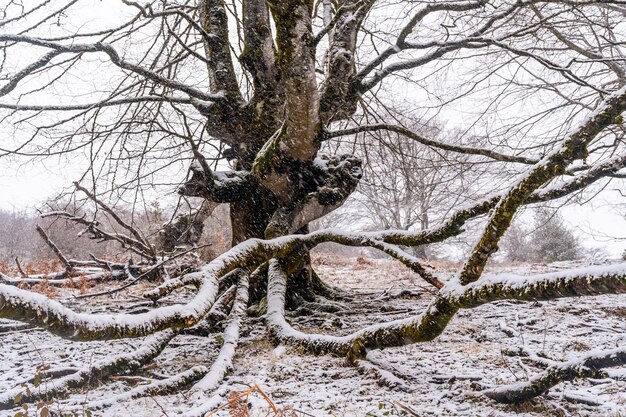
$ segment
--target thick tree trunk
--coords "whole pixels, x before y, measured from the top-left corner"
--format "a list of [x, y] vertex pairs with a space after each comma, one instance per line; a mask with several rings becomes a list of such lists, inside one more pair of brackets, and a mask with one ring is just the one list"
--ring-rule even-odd
[[[247, 103], [239, 90], [228, 42], [227, 6], [225, 0], [202, 0], [201, 26], [213, 36], [204, 40], [212, 93], [224, 92], [223, 104], [193, 104], [208, 118], [207, 130], [210, 135], [229, 145], [228, 158], [236, 161], [236, 171], [230, 171], [228, 175], [213, 173], [197, 148], [193, 151], [198, 163], [192, 166], [192, 176], [182, 189], [183, 194], [230, 204], [233, 245], [255, 238], [266, 239], [308, 231], [308, 223], [338, 208], [354, 190], [361, 176], [361, 161], [349, 155], [328, 157], [319, 153], [324, 132], [323, 125], [332, 119], [336, 120], [354, 112], [355, 108], [339, 113], [333, 104], [341, 91], [328, 86], [323, 90], [332, 96], [324, 107], [328, 117], [320, 119], [320, 92], [316, 70], [316, 44], [313, 33], [314, 2], [310, 0], [252, 0], [244, 3], [242, 20], [245, 45], [240, 62], [252, 77], [254, 93]], [[297, 307], [304, 300], [314, 300], [316, 291], [329, 292], [312, 270], [308, 248], [302, 246], [295, 249], [283, 259], [288, 268], [287, 304], [291, 308]], [[342, 76], [343, 92], [349, 85], [349, 77], [354, 74], [354, 55], [345, 48], [355, 48], [357, 29], [370, 6], [363, 6], [351, 17], [335, 24], [340, 30], [334, 34], [333, 53], [329, 60], [333, 79]], [[250, 303], [260, 302], [267, 292], [266, 265], [251, 275], [250, 283]], [[351, 68], [346, 74], [343, 68]]]
[[264, 238], [266, 229], [275, 211], [278, 207], [275, 200], [269, 192], [265, 191], [259, 187], [251, 192], [249, 197], [230, 204], [230, 213], [232, 233], [232, 245], [234, 246], [250, 238]]
[[[232, 244], [235, 245], [251, 238], [265, 238], [265, 231], [277, 207], [274, 199], [268, 193], [258, 189], [249, 199], [230, 204], [230, 210], [232, 233]], [[317, 294], [328, 294], [328, 289], [317, 276], [313, 270], [311, 263], [311, 259], [308, 248], [301, 246], [290, 257], [290, 269], [286, 300], [287, 309], [297, 309], [303, 301], [314, 301]], [[260, 268], [259, 272], [251, 277], [250, 288], [250, 304], [260, 302], [266, 295], [267, 287], [267, 268]], [[308, 233], [308, 225], [301, 229], [296, 233]]]

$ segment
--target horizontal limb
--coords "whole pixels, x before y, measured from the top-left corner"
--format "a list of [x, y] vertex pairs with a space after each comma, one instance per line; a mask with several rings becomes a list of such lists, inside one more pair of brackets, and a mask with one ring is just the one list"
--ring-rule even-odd
[[536, 160], [520, 156], [509, 155], [503, 154], [483, 148], [468, 147], [455, 145], [429, 139], [422, 136], [402, 126], [387, 124], [377, 124], [373, 125], [363, 125], [356, 127], [343, 130], [324, 132], [324, 139], [330, 139], [336, 137], [351, 135], [364, 132], [386, 131], [400, 134], [428, 147], [464, 154], [484, 156], [497, 161], [527, 164], [533, 164], [537, 162]]
[[72, 271], [73, 277], [66, 271], [51, 274], [41, 275], [37, 275], [22, 277], [11, 277], [0, 273], [0, 283], [13, 286], [28, 285], [34, 285], [43, 284], [48, 286], [61, 287], [77, 287], [86, 282], [95, 283], [105, 281], [110, 279], [121, 280], [127, 277], [123, 270], [110, 271], [97, 268], [74, 268]]
[[88, 403], [85, 408], [92, 410], [102, 409], [113, 405], [117, 403], [150, 396], [159, 396], [163, 395], [174, 394], [189, 386], [203, 377], [208, 372], [208, 368], [202, 365], [198, 365], [173, 376], [160, 380], [152, 381], [148, 384], [142, 385], [121, 394]]
[[0, 283], [0, 317], [32, 323], [57, 335], [74, 340], [91, 340], [112, 339], [143, 336], [170, 328], [190, 327], [195, 324], [209, 311], [217, 295], [217, 281], [208, 276], [195, 298], [187, 304], [162, 307], [149, 312], [135, 315], [129, 314], [94, 314], [78, 313], [65, 307], [61, 304], [42, 295]]
[[459, 309], [473, 308], [497, 300], [509, 299], [530, 300], [543, 300], [586, 295], [617, 294], [626, 294], [626, 264], [582, 270], [566, 271], [523, 278], [509, 275], [498, 276], [464, 287], [453, 282], [445, 286], [422, 314], [415, 317], [374, 325], [341, 337], [317, 334], [308, 334], [294, 329], [287, 323], [284, 313], [284, 301], [287, 277], [277, 260], [272, 260], [270, 264], [268, 276], [268, 312], [266, 317], [270, 334], [281, 343], [296, 345], [314, 353], [329, 353], [358, 359], [362, 357], [371, 349], [391, 347], [432, 340], [442, 333], [450, 320]]
[[46, 383], [45, 390], [40, 391], [34, 384], [27, 384], [8, 391], [0, 395], [0, 410], [6, 410], [20, 405], [24, 403], [29, 403], [40, 400], [57, 399], [69, 395], [74, 389], [82, 389], [115, 373], [132, 372], [156, 358], [176, 335], [176, 331], [168, 329], [159, 334], [152, 336], [143, 346], [132, 352], [105, 359], [88, 368], [86, 368]]
[[604, 368], [620, 366], [626, 364], [626, 348], [617, 348], [609, 350], [594, 350], [579, 358], [563, 363], [550, 366], [543, 372], [527, 381], [499, 387], [482, 391], [484, 395], [500, 403], [519, 403], [546, 393], [549, 389], [565, 381], [571, 381], [577, 378], [604, 378], [608, 376]]

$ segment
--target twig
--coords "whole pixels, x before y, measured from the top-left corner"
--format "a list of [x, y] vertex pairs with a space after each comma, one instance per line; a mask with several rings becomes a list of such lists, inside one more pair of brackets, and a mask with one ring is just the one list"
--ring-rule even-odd
[[24, 271], [19, 261], [19, 259], [16, 255], [15, 260], [15, 261], [18, 271], [20, 274], [22, 278], [26, 278], [28, 276]]
[[[133, 285], [146, 276], [150, 274], [156, 270], [161, 267], [166, 263], [170, 261], [180, 257], [193, 251], [208, 246], [213, 245], [211, 243], [192, 248], [186, 251], [182, 252], [162, 261], [155, 265], [145, 272], [135, 277], [130, 281], [120, 287], [96, 293], [86, 294], [75, 296], [77, 299], [94, 297], [98, 296], [107, 295], [113, 294], [123, 290]], [[129, 270], [128, 274], [131, 276]]]
[[68, 272], [72, 270], [72, 265], [69, 261], [62, 253], [58, 247], [53, 243], [49, 237], [42, 228], [38, 225], [36, 225], [36, 229], [42, 238], [48, 245], [52, 249], [55, 254], [60, 260], [65, 267]]
[[394, 403], [396, 405], [402, 409], [407, 412], [411, 415], [416, 417], [420, 417], [414, 410], [407, 406], [396, 400]]
[[100, 207], [108, 214], [122, 227], [131, 233], [148, 251], [153, 258], [157, 258], [154, 249], [149, 242], [145, 240], [138, 230], [124, 221], [114, 210], [99, 199], [92, 193], [87, 189], [83, 187], [77, 182], [74, 183], [77, 190], [81, 191], [90, 199]]

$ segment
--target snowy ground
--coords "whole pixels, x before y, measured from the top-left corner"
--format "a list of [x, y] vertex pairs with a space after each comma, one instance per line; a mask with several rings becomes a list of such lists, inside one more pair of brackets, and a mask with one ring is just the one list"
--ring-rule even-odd
[[[507, 351], [522, 347], [558, 360], [573, 358], [592, 348], [610, 348], [626, 344], [626, 296], [603, 296], [583, 299], [565, 299], [551, 302], [531, 303], [498, 302], [458, 314], [441, 337], [432, 342], [386, 350], [380, 353], [407, 385], [408, 392], [381, 386], [372, 375], [362, 374], [339, 358], [301, 355], [295, 349], [272, 346], [265, 336], [262, 319], [247, 319], [242, 332], [243, 338], [235, 360], [235, 367], [217, 396], [212, 397], [187, 392], [167, 397], [147, 398], [121, 403], [105, 410], [89, 410], [88, 403], [123, 391], [138, 383], [146, 383], [151, 378], [173, 374], [198, 364], [209, 364], [219, 348], [220, 340], [188, 336], [178, 336], [157, 360], [144, 371], [144, 379], [120, 377], [104, 385], [52, 404], [51, 411], [61, 412], [80, 405], [76, 415], [135, 416], [174, 416], [207, 402], [224, 403], [230, 390], [243, 390], [256, 383], [280, 407], [293, 407], [299, 416], [394, 416], [405, 415], [428, 416], [626, 416], [626, 383], [612, 380], [584, 381], [563, 384], [532, 403], [517, 407], [498, 405], [476, 394], [476, 389], [524, 380], [539, 370], [515, 357], [506, 356]], [[433, 297], [418, 279], [398, 264], [384, 260], [367, 262], [335, 257], [325, 257], [317, 261], [316, 269], [327, 283], [359, 293], [353, 302], [337, 305], [339, 312], [314, 313], [309, 309], [288, 317], [301, 330], [341, 334], [375, 321], [390, 320], [418, 313]], [[28, 329], [0, 332], [0, 392], [34, 376], [38, 366], [48, 365], [52, 368], [83, 366], [116, 352], [131, 351], [139, 341], [72, 343], [37, 330]], [[135, 311], [142, 308], [138, 287], [113, 299], [101, 299], [92, 311], [115, 311], [135, 303]], [[256, 392], [249, 397], [254, 415], [269, 415], [266, 401]], [[533, 268], [507, 268], [518, 273], [547, 272], [573, 265], [555, 264]], [[0, 412], [0, 416], [14, 416], [17, 410]], [[0, 319], [0, 328], [12, 322]], [[390, 298], [404, 290], [405, 295]], [[225, 410], [214, 415], [227, 416]]]

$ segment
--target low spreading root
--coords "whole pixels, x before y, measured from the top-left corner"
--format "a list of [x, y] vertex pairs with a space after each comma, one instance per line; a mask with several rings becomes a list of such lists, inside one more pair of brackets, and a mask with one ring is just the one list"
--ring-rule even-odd
[[[288, 279], [290, 240], [283, 238], [272, 241], [254, 241], [243, 244], [194, 273], [167, 281], [144, 295], [151, 300], [156, 293], [161, 297], [183, 287], [182, 283], [195, 285], [195, 295], [185, 303], [156, 307], [133, 314], [110, 315], [78, 313], [42, 295], [9, 285], [0, 285], [0, 315], [73, 340], [107, 340], [149, 336], [141, 347], [132, 352], [105, 359], [80, 369], [47, 369], [40, 376], [46, 383], [46, 391], [38, 390], [34, 381], [10, 389], [0, 396], [0, 409], [9, 409], [25, 404], [67, 397], [72, 393], [109, 380], [112, 376], [138, 374], [164, 350], [171, 341], [183, 335], [207, 336], [219, 341], [221, 346], [216, 357], [209, 364], [197, 364], [170, 376], [163, 377], [150, 384], [138, 386], [120, 394], [77, 406], [95, 410], [137, 398], [172, 394], [188, 388], [203, 393], [219, 392], [223, 380], [231, 368], [239, 340], [241, 323], [246, 318], [249, 302], [249, 278], [266, 262], [267, 275], [265, 324], [270, 338], [277, 344], [294, 346], [302, 352], [343, 356], [363, 374], [374, 377], [383, 385], [402, 391], [411, 391], [408, 379], [381, 358], [380, 349], [433, 340], [443, 332], [451, 318], [460, 310], [473, 308], [497, 300], [535, 301], [574, 296], [622, 293], [626, 292], [626, 264], [598, 267], [589, 270], [564, 272], [523, 277], [503, 275], [461, 286], [456, 279], [436, 280], [444, 283], [439, 289], [432, 279], [426, 281], [437, 293], [420, 314], [389, 322], [374, 324], [341, 336], [307, 333], [292, 327], [286, 315], [285, 301]], [[545, 393], [556, 384], [576, 378], [606, 378], [605, 368], [626, 364], [626, 354], [622, 348], [592, 353], [574, 361], [559, 363], [542, 360], [536, 355], [524, 355], [547, 368], [544, 372], [524, 383], [483, 390], [482, 394], [498, 402], [509, 403], [521, 402]], [[291, 314], [304, 320], [310, 318], [304, 310], [319, 317], [350, 317], [345, 313], [359, 304], [365, 306], [374, 299], [349, 302], [334, 301], [319, 297], [317, 302], [307, 302]], [[320, 241], [323, 233], [294, 236], [295, 243]], [[22, 331], [16, 324], [6, 331]], [[386, 302], [383, 293], [377, 304]], [[211, 412], [207, 405], [201, 412]], [[338, 235], [335, 240], [349, 238]]]
[[[267, 332], [275, 343], [293, 346], [305, 353], [342, 356], [364, 373], [374, 375], [384, 384], [407, 390], [406, 383], [373, 353], [377, 350], [435, 340], [458, 312], [500, 300], [537, 301], [561, 298], [626, 293], [626, 264], [615, 265], [523, 277], [506, 274], [482, 277], [484, 268], [517, 209], [524, 204], [557, 198], [596, 181], [604, 172], [613, 172], [623, 166], [626, 159], [600, 167], [549, 192], [538, 191], [539, 187], [554, 177], [579, 155], [579, 151], [626, 106], [626, 89], [621, 92], [606, 99], [600, 108], [561, 144], [560, 148], [533, 166], [506, 195], [492, 197], [453, 214], [437, 228], [419, 232], [393, 231], [365, 233], [346, 233], [330, 230], [278, 237], [270, 240], [251, 239], [241, 243], [195, 272], [171, 274], [165, 271], [166, 280], [142, 295], [154, 304], [154, 308], [132, 314], [93, 314], [75, 311], [45, 296], [20, 288], [29, 279], [55, 281], [46, 277], [0, 278], [0, 317], [23, 322], [67, 339], [83, 341], [139, 338], [153, 335], [138, 349], [65, 374], [57, 370], [43, 375], [47, 385], [44, 397], [34, 384], [12, 388], [0, 395], [0, 406], [6, 409], [44, 399], [59, 398], [117, 374], [135, 374], [157, 357], [180, 332], [221, 338], [221, 348], [216, 358], [208, 364], [198, 364], [148, 386], [137, 387], [118, 396], [93, 403], [94, 408], [102, 408], [120, 400], [171, 393], [193, 384], [193, 389], [205, 393], [213, 392], [221, 399], [226, 394], [220, 384], [231, 367], [239, 339], [240, 326], [251, 300], [257, 305], [254, 313], [264, 315]], [[298, 287], [294, 279], [296, 267], [314, 246], [325, 242], [375, 248], [384, 252], [420, 276], [435, 295], [421, 312], [401, 319], [370, 325], [341, 336], [305, 332], [292, 327], [285, 314], [287, 303], [303, 309], [300, 313], [322, 312], [339, 317], [345, 312], [341, 306], [342, 298], [322, 304], [307, 300], [312, 291]], [[556, 384], [575, 378], [602, 377], [607, 375], [602, 369], [626, 364], [626, 355], [619, 349], [589, 354], [574, 363], [552, 364], [540, 375], [523, 384], [484, 390], [484, 395], [500, 402], [519, 402], [540, 395]], [[489, 213], [484, 233], [461, 270], [451, 279], [444, 279], [418, 259], [403, 250], [401, 246], [413, 247], [443, 241], [460, 233], [466, 221]], [[133, 244], [134, 251], [150, 260], [152, 266], [137, 274], [129, 264], [118, 268], [128, 282], [117, 288], [96, 295], [112, 294], [135, 283], [151, 271], [164, 270], [166, 260], [159, 260], [151, 246], [133, 228], [119, 221], [131, 233], [122, 240]], [[158, 306], [162, 298], [189, 286], [194, 288], [194, 295], [184, 303]], [[55, 250], [69, 277], [81, 268], [104, 267], [69, 260]], [[333, 299], [337, 294], [313, 276], [313, 291]], [[205, 405], [189, 411], [188, 415], [203, 415], [220, 405], [211, 399]], [[98, 229], [92, 229], [93, 235], [108, 236]], [[112, 276], [115, 268], [107, 266]], [[505, 322], [501, 330], [509, 330]], [[216, 325], [224, 319], [225, 326]]]

